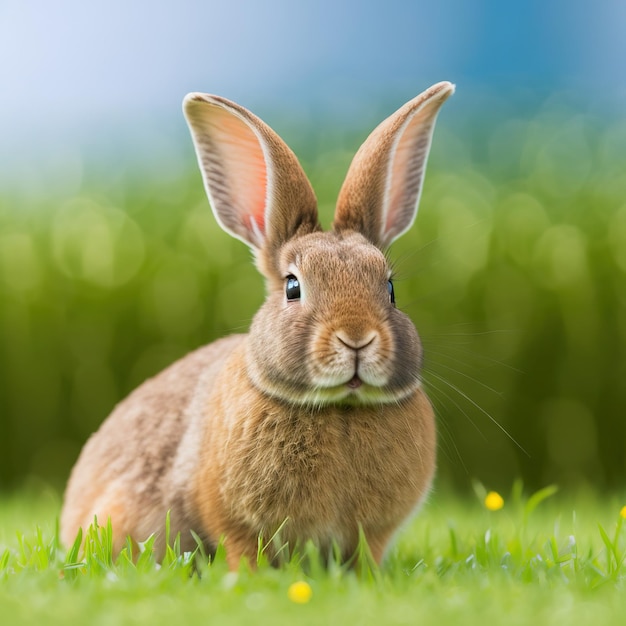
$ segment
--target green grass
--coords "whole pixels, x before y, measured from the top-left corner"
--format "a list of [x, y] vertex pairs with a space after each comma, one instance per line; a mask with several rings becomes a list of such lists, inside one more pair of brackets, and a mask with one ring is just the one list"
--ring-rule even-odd
[[[18, 494], [4, 499], [0, 508], [0, 612], [2, 624], [46, 623], [137, 624], [203, 623], [234, 624], [266, 623], [271, 624], [415, 624], [528, 623], [581, 624], [621, 623], [626, 606], [626, 523], [620, 514], [622, 503], [617, 497], [600, 498], [593, 494], [562, 495], [549, 488], [525, 498], [516, 484], [499, 511], [486, 510], [480, 485], [476, 490], [479, 497], [469, 500], [435, 493], [422, 513], [401, 532], [382, 569], [366, 567], [355, 573], [335, 563], [322, 569], [313, 550], [305, 550], [307, 558], [295, 557], [279, 571], [262, 562], [254, 574], [244, 567], [237, 573], [229, 573], [221, 551], [211, 564], [200, 554], [180, 554], [174, 537], [166, 560], [158, 567], [151, 556], [149, 540], [143, 553], [131, 560], [125, 550], [116, 561], [111, 558], [108, 527], [88, 530], [86, 555], [59, 547], [55, 527], [59, 504], [55, 494]], [[289, 585], [303, 579], [312, 588], [311, 600], [301, 605], [288, 598]]]

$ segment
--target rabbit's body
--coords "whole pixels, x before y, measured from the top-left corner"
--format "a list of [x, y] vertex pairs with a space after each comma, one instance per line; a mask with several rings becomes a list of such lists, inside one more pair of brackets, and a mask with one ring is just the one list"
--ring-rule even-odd
[[[392, 535], [426, 495], [434, 473], [436, 439], [432, 408], [420, 385], [421, 344], [410, 319], [395, 307], [390, 268], [382, 249], [412, 223], [434, 120], [439, 107], [453, 88], [442, 82], [407, 105], [375, 131], [356, 157], [342, 190], [332, 232], [320, 232], [314, 196], [294, 156], [269, 128], [243, 108], [215, 97], [196, 94], [187, 98], [186, 109], [212, 205], [221, 226], [253, 247], [259, 268], [267, 278], [268, 298], [253, 320], [249, 335], [234, 335], [195, 351], [137, 389], [119, 405], [85, 447], [68, 484], [61, 524], [63, 541], [71, 544], [78, 527], [111, 517], [117, 551], [128, 535], [139, 541], [162, 530], [166, 514], [170, 510], [172, 533], [180, 532], [184, 550], [196, 546], [190, 530], [200, 536], [210, 552], [224, 536], [229, 565], [235, 569], [242, 557], [255, 558], [259, 537], [268, 542], [276, 534], [291, 547], [311, 539], [326, 553], [336, 544], [346, 560], [355, 552], [361, 528], [375, 559], [379, 562]], [[156, 548], [163, 553], [162, 531]]]
[[[115, 530], [115, 552], [119, 551], [128, 535], [139, 541], [162, 529], [167, 512], [171, 512], [171, 528], [174, 533], [181, 531], [181, 545], [192, 550], [196, 545], [188, 529], [201, 533], [191, 500], [194, 467], [198, 465], [201, 441], [206, 424], [202, 423], [203, 415], [199, 408], [210, 394], [210, 382], [215, 379], [234, 345], [241, 342], [243, 335], [235, 335], [218, 341], [195, 351], [144, 383], [119, 404], [85, 446], [71, 476], [65, 496], [65, 504], [61, 518], [62, 540], [70, 545], [79, 527], [88, 528], [96, 515], [102, 524], [110, 517]], [[159, 537], [159, 552], [164, 548], [163, 538]]]

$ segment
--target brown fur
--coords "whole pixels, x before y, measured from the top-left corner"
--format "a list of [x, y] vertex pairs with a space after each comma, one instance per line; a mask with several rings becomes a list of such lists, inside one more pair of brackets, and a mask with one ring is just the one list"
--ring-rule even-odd
[[[255, 559], [259, 537], [268, 542], [280, 528], [280, 541], [291, 548], [310, 538], [326, 553], [336, 544], [346, 560], [355, 552], [361, 527], [378, 563], [396, 529], [424, 499], [435, 469], [435, 432], [433, 412], [420, 383], [421, 346], [417, 332], [407, 316], [391, 304], [388, 289], [390, 269], [381, 248], [407, 229], [414, 217], [430, 137], [438, 108], [453, 87], [443, 82], [399, 110], [363, 145], [370, 165], [379, 157], [377, 180], [384, 193], [357, 218], [358, 206], [340, 198], [333, 233], [320, 233], [312, 191], [293, 154], [271, 129], [243, 108], [215, 96], [190, 94], [185, 107], [214, 212], [224, 229], [252, 246], [267, 282], [268, 298], [255, 317], [248, 335], [234, 335], [197, 350], [142, 385], [123, 401], [86, 444], [68, 482], [61, 522], [62, 540], [71, 544], [79, 527], [87, 527], [97, 515], [101, 523], [111, 517], [117, 552], [128, 535], [138, 542], [157, 532], [157, 552], [163, 555], [165, 515], [170, 510], [172, 534], [180, 532], [183, 550], [195, 547], [191, 529], [200, 536], [210, 552], [224, 536], [229, 565], [236, 569], [241, 558]], [[369, 179], [357, 156], [343, 187], [354, 190]], [[301, 286], [301, 298], [287, 299], [285, 287], [288, 276], [296, 276]], [[269, 557], [278, 558], [274, 546], [268, 545]]]

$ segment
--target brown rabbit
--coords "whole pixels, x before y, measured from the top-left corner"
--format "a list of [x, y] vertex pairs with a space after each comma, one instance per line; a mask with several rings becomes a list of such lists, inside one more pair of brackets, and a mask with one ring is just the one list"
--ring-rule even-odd
[[219, 97], [192, 92], [183, 103], [211, 206], [222, 228], [252, 247], [258, 268], [267, 280], [267, 300], [255, 316], [249, 333], [227, 337], [193, 352], [141, 386], [119, 405], [85, 446], [68, 482], [61, 522], [62, 541], [68, 544], [97, 517], [102, 522], [111, 517], [116, 553], [129, 535], [138, 542], [157, 532], [157, 553], [164, 554], [163, 527], [169, 509], [172, 534], [180, 532], [182, 549], [194, 549], [193, 529], [211, 552], [223, 536], [229, 567], [237, 568], [243, 556], [254, 564], [260, 539], [267, 541], [280, 529], [280, 540], [292, 547], [310, 539], [325, 553], [337, 545], [346, 560], [356, 551], [361, 528], [378, 563], [398, 526], [415, 511], [428, 491], [434, 473], [436, 439], [433, 412], [419, 379], [422, 351], [417, 332], [408, 317], [395, 307], [390, 268], [383, 251], [414, 222], [435, 121], [440, 107], [455, 87], [444, 81], [423, 92], [378, 126], [356, 154], [340, 193], [332, 230], [323, 233], [318, 221], [315, 195], [294, 154], [269, 127], [241, 106]]

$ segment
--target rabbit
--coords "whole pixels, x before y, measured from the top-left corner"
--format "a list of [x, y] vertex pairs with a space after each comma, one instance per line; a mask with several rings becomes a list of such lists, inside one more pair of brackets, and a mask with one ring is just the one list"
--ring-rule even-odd
[[157, 559], [165, 554], [164, 522], [169, 510], [171, 535], [180, 534], [181, 550], [194, 550], [198, 536], [210, 555], [223, 540], [228, 567], [236, 571], [243, 559], [254, 568], [261, 542], [272, 562], [279, 558], [280, 549], [271, 541], [278, 533], [281, 546], [298, 547], [311, 540], [322, 554], [336, 554], [349, 563], [364, 535], [374, 562], [380, 564], [397, 529], [418, 509], [430, 488], [436, 465], [436, 432], [434, 414], [421, 382], [422, 345], [412, 321], [396, 305], [386, 248], [412, 225], [415, 218], [436, 118], [441, 105], [455, 90], [450, 82], [439, 82], [407, 103], [373, 130], [355, 155], [340, 191], [331, 231], [321, 231], [314, 192], [296, 157], [277, 134], [245, 108], [221, 97], [200, 93], [186, 95], [183, 105], [210, 204], [221, 228], [250, 247], [267, 287], [267, 299], [253, 318], [249, 333], [229, 336], [194, 351], [136, 389], [119, 404], [83, 448], [66, 487], [61, 518], [61, 540], [67, 545], [97, 517], [101, 524], [111, 518], [114, 554], [122, 549], [128, 536], [137, 543], [154, 533]]

